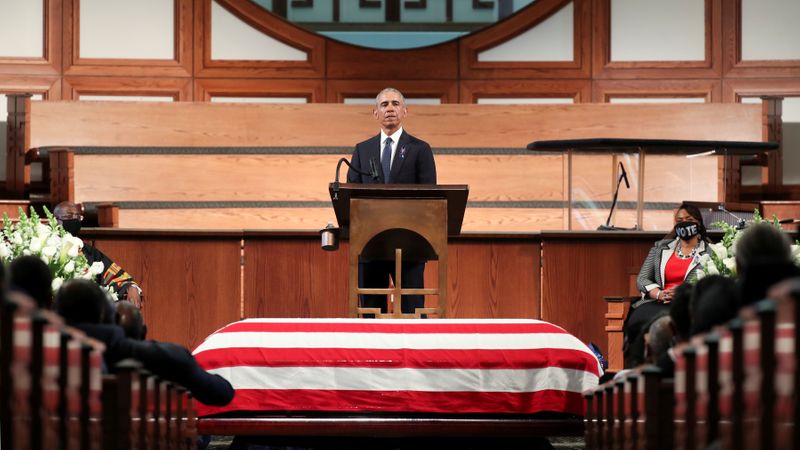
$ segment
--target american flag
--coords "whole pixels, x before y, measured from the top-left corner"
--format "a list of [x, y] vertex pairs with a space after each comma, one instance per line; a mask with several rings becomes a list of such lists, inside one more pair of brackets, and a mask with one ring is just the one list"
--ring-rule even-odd
[[372, 412], [412, 413], [493, 413], [528, 414], [544, 411], [553, 411], [584, 415], [583, 392], [597, 386], [601, 369], [598, 360], [587, 346], [558, 326], [538, 320], [301, 319], [249, 319], [230, 324], [209, 336], [193, 352], [202, 367], [229, 380], [237, 392], [233, 401], [223, 408], [198, 404], [198, 416], [234, 411], [318, 411], [347, 413]]

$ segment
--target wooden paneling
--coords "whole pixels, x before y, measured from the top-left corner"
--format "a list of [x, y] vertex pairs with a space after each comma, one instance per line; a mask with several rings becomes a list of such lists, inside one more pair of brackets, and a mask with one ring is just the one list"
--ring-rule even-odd
[[289, 78], [318, 78], [323, 75], [326, 62], [325, 47], [326, 39], [287, 22], [268, 12], [254, 2], [247, 0], [213, 0], [252, 27], [271, 37], [308, 54], [307, 61], [244, 61], [212, 60], [211, 55], [211, 0], [196, 0], [194, 11], [194, 73], [196, 77]]
[[206, 237], [198, 235], [162, 235], [158, 233], [133, 235], [120, 234], [93, 236], [90, 231], [81, 235], [87, 242], [92, 243], [134, 277], [143, 289], [144, 297], [143, 315], [148, 326], [148, 338], [179, 343], [192, 348], [213, 331], [240, 318], [240, 235], [219, 235]]
[[443, 79], [456, 79], [458, 75], [458, 43], [454, 41], [441, 44], [434, 46], [408, 50], [395, 50], [389, 51], [363, 48], [330, 39], [326, 40], [327, 56], [326, 78], [331, 79], [424, 80]]
[[190, 77], [192, 69], [192, 18], [193, 0], [174, 0], [174, 37], [175, 49], [173, 59], [143, 59], [105, 58], [81, 58], [80, 53], [80, 0], [62, 0], [64, 7], [64, 32], [63, 53], [64, 63], [63, 74], [70, 76], [80, 75], [97, 76], [103, 75], [133, 77], [140, 76], [163, 77]]
[[[61, 79], [56, 76], [18, 75], [0, 75], [0, 93], [6, 94], [15, 93], [20, 93], [41, 94], [45, 100], [61, 100]], [[0, 63], [0, 68], [3, 68], [2, 63]], [[3, 117], [0, 120], [5, 121]]]
[[[343, 103], [346, 98], [365, 98], [374, 99], [381, 90], [387, 87], [393, 87], [403, 92], [405, 98], [428, 98], [439, 99], [441, 103], [458, 103], [458, 83], [453, 80], [400, 80], [392, 78], [384, 80], [328, 80], [327, 85], [327, 103]], [[412, 104], [412, 108], [417, 107]]]
[[633, 237], [617, 238], [610, 236], [604, 239], [551, 238], [545, 232], [542, 236], [542, 276], [541, 319], [557, 324], [585, 342], [594, 342], [605, 352], [606, 343], [605, 324], [606, 303], [602, 296], [627, 295], [630, 287], [626, 267], [639, 267], [656, 239], [647, 234], [639, 238]]
[[16, 78], [22, 75], [45, 75], [52, 76], [60, 74], [62, 61], [61, 43], [63, 38], [62, 25], [62, 0], [42, 0], [44, 4], [43, 10], [44, 34], [42, 40], [44, 44], [43, 57], [6, 57], [0, 56], [0, 84], [9, 75]]
[[586, 78], [590, 77], [591, 57], [591, 2], [587, 0], [571, 0], [574, 6], [573, 29], [573, 61], [498, 61], [494, 62], [478, 61], [478, 53], [493, 48], [521, 34], [545, 20], [569, 3], [567, 0], [539, 0], [532, 6], [524, 9], [498, 24], [493, 25], [478, 33], [461, 38], [458, 42], [459, 46], [460, 75], [462, 79], [549, 78]]
[[723, 101], [729, 103], [740, 102], [742, 97], [761, 96], [790, 96], [795, 97], [800, 96], [800, 77], [796, 78], [749, 79], [731, 79], [723, 81]]
[[212, 97], [294, 97], [305, 98], [308, 103], [321, 103], [325, 101], [325, 84], [322, 80], [270, 79], [246, 79], [228, 78], [224, 79], [198, 78], [194, 82], [194, 98], [199, 101], [210, 101]]
[[723, 25], [722, 30], [724, 46], [723, 51], [724, 77], [764, 78], [783, 77], [800, 77], [800, 60], [775, 60], [743, 61], [741, 53], [742, 35], [741, 15], [742, 9], [741, 0], [723, 0]]
[[547, 80], [462, 80], [460, 84], [460, 103], [477, 103], [479, 98], [572, 98], [575, 103], [588, 103], [592, 101], [591, 90], [592, 86], [589, 80], [572, 80], [555, 79]]
[[[171, 97], [176, 101], [185, 101], [192, 98], [192, 86], [190, 78], [161, 78], [117, 77], [68, 76], [63, 78], [63, 98], [67, 100], [77, 100], [82, 95], [154, 96]], [[88, 129], [84, 131], [91, 132], [97, 131]]]
[[[451, 240], [448, 247], [448, 303], [447, 310], [448, 318], [521, 318], [540, 319], [539, 302], [540, 285], [539, 270], [540, 241], [536, 238], [528, 239], [487, 239]], [[432, 287], [437, 285], [438, 262], [427, 263], [425, 273], [425, 287]]]
[[261, 238], [247, 235], [245, 239], [244, 290], [244, 317], [348, 317], [348, 246], [344, 242], [336, 252], [328, 252], [321, 249], [319, 238]]
[[[241, 105], [200, 103], [58, 102], [31, 102], [31, 146], [144, 146], [163, 147], [300, 146], [349, 147], [377, 133], [371, 106], [324, 104], [302, 105]], [[637, 105], [471, 105], [414, 105], [406, 121], [406, 129], [430, 143], [433, 148], [523, 148], [534, 140], [603, 137], [740, 140], [761, 140], [761, 108], [757, 105], [705, 104]], [[309, 118], [322, 118], [325, 128]]]
[[[321, 251], [319, 238], [264, 238], [245, 236], [245, 317], [347, 317], [347, 264], [348, 246], [345, 241], [336, 252]], [[539, 318], [539, 240], [476, 239], [452, 241], [449, 246], [448, 289], [448, 318]], [[430, 262], [426, 267], [426, 286], [436, 286], [437, 262]]]
[[[701, 61], [611, 61], [611, 0], [598, 0], [595, 4], [594, 12], [593, 59], [592, 57], [593, 79], [639, 79], [643, 78], [658, 79], [718, 78], [721, 74], [722, 44], [722, 0], [705, 0], [705, 59]], [[680, 33], [680, 29], [676, 29], [674, 33]], [[659, 20], [655, 17], [650, 20]]]
[[716, 103], [721, 102], [721, 83], [717, 80], [599, 80], [594, 82], [592, 91], [595, 102], [609, 102], [611, 97], [620, 98], [645, 98], [649, 97], [658, 98], [703, 98], [708, 103]]

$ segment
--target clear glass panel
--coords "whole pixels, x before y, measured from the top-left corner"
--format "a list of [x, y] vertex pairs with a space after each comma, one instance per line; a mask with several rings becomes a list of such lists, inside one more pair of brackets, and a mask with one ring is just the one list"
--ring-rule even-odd
[[[565, 216], [570, 218], [569, 223], [565, 223], [565, 229], [592, 230], [606, 224], [624, 229], [667, 230], [672, 226], [674, 210], [682, 201], [705, 202], [716, 202], [719, 198], [718, 166], [722, 159], [714, 156], [687, 157], [683, 155], [645, 155], [643, 164], [639, 153], [601, 154], [573, 153], [571, 165], [572, 191], [571, 202], [569, 196], [569, 156], [564, 154], [564, 200]], [[620, 187], [614, 212], [609, 219], [615, 190], [619, 182]], [[629, 185], [621, 178], [620, 164], [624, 167]], [[642, 203], [642, 213], [639, 217], [640, 188]], [[643, 185], [640, 183], [640, 170], [643, 165]], [[571, 215], [567, 212], [571, 205]]]

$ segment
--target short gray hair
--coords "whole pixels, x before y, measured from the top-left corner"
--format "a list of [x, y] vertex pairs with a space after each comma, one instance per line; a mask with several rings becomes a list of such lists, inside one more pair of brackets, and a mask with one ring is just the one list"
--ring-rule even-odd
[[379, 103], [379, 99], [381, 95], [388, 92], [392, 92], [397, 93], [400, 97], [403, 104], [405, 104], [405, 100], [404, 96], [398, 89], [391, 87], [386, 87], [376, 95], [376, 99], [375, 102], [377, 106]]

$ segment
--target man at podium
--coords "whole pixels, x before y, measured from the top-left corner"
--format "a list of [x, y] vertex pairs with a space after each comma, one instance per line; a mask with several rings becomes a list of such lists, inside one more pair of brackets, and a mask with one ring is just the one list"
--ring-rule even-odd
[[[436, 170], [434, 158], [429, 144], [405, 132], [401, 124], [408, 112], [402, 92], [393, 88], [385, 88], [377, 95], [373, 113], [380, 127], [380, 133], [373, 137], [356, 145], [351, 160], [352, 165], [365, 173], [378, 173], [378, 178], [362, 175], [350, 168], [347, 178], [349, 183], [436, 184]], [[359, 288], [387, 288], [390, 274], [394, 279], [394, 261], [368, 261], [361, 259], [359, 263]], [[402, 262], [402, 279], [404, 288], [423, 288], [425, 262]], [[424, 307], [424, 295], [404, 295], [401, 304], [402, 313], [413, 313], [416, 307]], [[387, 312], [386, 296], [381, 295], [361, 295], [361, 307], [380, 307], [383, 312]]]

